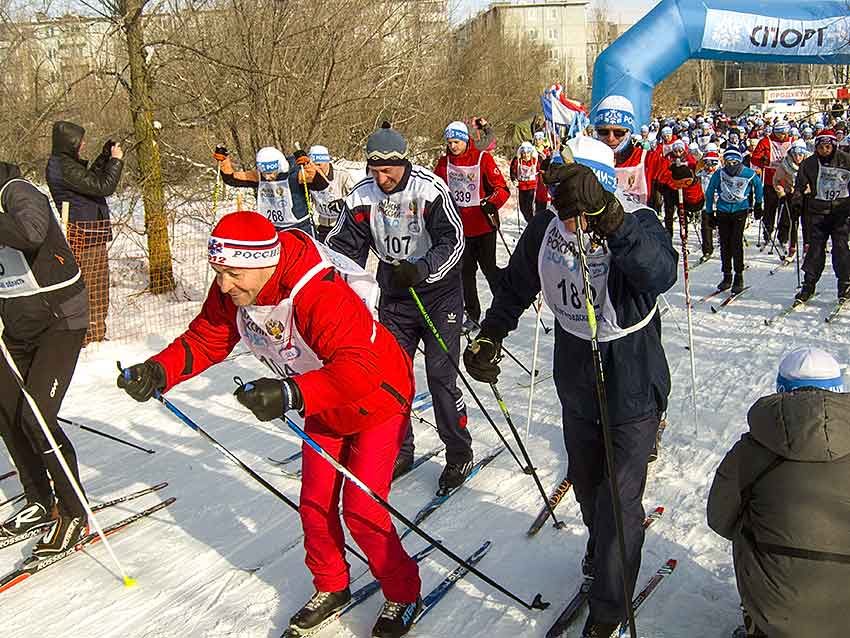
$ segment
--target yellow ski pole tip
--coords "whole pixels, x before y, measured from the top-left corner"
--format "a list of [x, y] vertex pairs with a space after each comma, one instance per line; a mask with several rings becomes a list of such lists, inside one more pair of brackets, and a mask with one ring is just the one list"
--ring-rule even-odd
[[128, 588], [136, 586], [137, 582], [136, 579], [132, 578], [128, 576], [124, 576], [124, 586]]

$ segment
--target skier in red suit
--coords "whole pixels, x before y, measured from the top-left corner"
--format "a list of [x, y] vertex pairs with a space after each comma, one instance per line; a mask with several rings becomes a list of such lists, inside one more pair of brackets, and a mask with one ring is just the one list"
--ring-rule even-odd
[[[135, 399], [144, 402], [224, 360], [240, 340], [274, 373], [274, 378], [263, 378], [238, 388], [235, 397], [262, 421], [270, 421], [292, 411], [304, 415], [304, 429], [321, 446], [385, 499], [388, 495], [396, 457], [407, 429], [414, 384], [411, 361], [388, 330], [372, 316], [379, 289], [373, 277], [354, 263], [296, 230], [277, 233], [268, 219], [254, 212], [238, 212], [225, 216], [213, 230], [209, 243], [209, 261], [217, 275], [199, 315], [190, 324], [188, 329], [160, 353], [128, 369], [129, 374], [120, 376], [117, 384]], [[300, 514], [305, 536], [306, 561], [317, 591], [306, 605], [291, 618], [289, 631], [293, 636], [308, 633], [350, 600], [348, 565], [344, 555], [344, 536], [338, 513], [341, 491], [345, 523], [365, 555], [387, 599], [372, 635], [393, 637], [405, 634], [410, 627], [405, 618], [421, 606], [418, 567], [402, 546], [387, 512], [350, 482], [343, 483], [335, 470], [305, 443], [303, 447], [301, 503]]]

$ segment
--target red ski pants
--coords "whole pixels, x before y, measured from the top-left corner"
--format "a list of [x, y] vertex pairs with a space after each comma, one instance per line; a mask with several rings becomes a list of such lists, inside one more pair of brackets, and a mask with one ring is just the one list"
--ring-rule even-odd
[[[344, 535], [339, 515], [339, 499], [342, 492], [343, 517], [354, 540], [368, 559], [371, 572], [380, 583], [386, 599], [393, 602], [410, 603], [417, 599], [421, 586], [417, 564], [404, 550], [387, 511], [351, 482], [344, 482], [341, 475], [305, 443], [303, 449], [300, 512], [305, 537], [306, 565], [313, 575], [315, 588], [320, 591], [340, 591], [349, 585], [349, 567], [344, 554]], [[318, 444], [384, 499], [388, 498], [395, 461], [408, 426], [407, 417], [398, 415], [364, 432], [344, 437], [331, 434], [321, 424], [308, 417], [304, 428]]]

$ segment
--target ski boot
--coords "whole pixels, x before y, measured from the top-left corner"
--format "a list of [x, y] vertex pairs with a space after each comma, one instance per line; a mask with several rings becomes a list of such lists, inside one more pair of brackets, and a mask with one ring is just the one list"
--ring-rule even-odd
[[743, 273], [736, 273], [731, 288], [731, 294], [740, 294], [744, 289], [744, 284]]
[[439, 479], [439, 489], [437, 495], [444, 495], [450, 491], [462, 485], [472, 469], [473, 465], [472, 458], [468, 461], [460, 464], [447, 463]]
[[733, 280], [732, 275], [728, 273], [723, 273], [723, 278], [721, 282], [717, 286], [717, 291], [723, 291], [728, 290], [732, 286]]
[[14, 513], [0, 525], [0, 538], [17, 536], [25, 533], [35, 528], [46, 527], [53, 523], [56, 516], [52, 506], [47, 508], [42, 502], [28, 502], [20, 509]]
[[811, 282], [804, 281], [802, 285], [800, 290], [795, 296], [795, 300], [801, 303], [805, 303], [809, 301], [815, 293], [815, 284]]
[[418, 596], [416, 601], [412, 603], [399, 603], [386, 601], [383, 606], [372, 631], [373, 638], [398, 638], [407, 634], [410, 630], [414, 621], [422, 609], [422, 598]]
[[60, 513], [53, 523], [52, 527], [47, 531], [39, 542], [34, 547], [32, 551], [32, 559], [41, 560], [61, 553], [74, 546], [89, 534], [88, 522], [86, 515], [69, 515]]
[[839, 303], [845, 303], [850, 297], [850, 282], [839, 282], [838, 285], [837, 295]]
[[593, 620], [592, 617], [588, 617], [581, 634], [582, 638], [609, 638], [621, 624], [619, 622], [615, 623], [599, 622]]
[[348, 587], [343, 590], [335, 592], [324, 592], [316, 591], [305, 605], [291, 617], [289, 627], [283, 635], [283, 638], [294, 638], [300, 636], [309, 636], [320, 628], [321, 624], [338, 611], [348, 604], [351, 599], [350, 589]]

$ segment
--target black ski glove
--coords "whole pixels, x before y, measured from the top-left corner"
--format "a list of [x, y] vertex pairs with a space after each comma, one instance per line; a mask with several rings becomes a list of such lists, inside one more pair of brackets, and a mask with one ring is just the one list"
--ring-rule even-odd
[[544, 175], [544, 182], [548, 185], [556, 185], [552, 197], [554, 206], [560, 219], [568, 219], [586, 213], [590, 215], [601, 213], [612, 197], [602, 186], [594, 173], [589, 167], [576, 163], [567, 165], [561, 164], [551, 165], [549, 169]]
[[217, 161], [222, 161], [228, 157], [229, 152], [225, 145], [220, 144], [215, 147], [213, 154], [213, 158]]
[[495, 229], [499, 227], [499, 212], [495, 205], [485, 199], [480, 206], [490, 225]]
[[606, 191], [608, 198], [608, 202], [600, 212], [595, 214], [589, 213], [586, 216], [589, 229], [595, 234], [602, 238], [607, 238], [618, 230], [621, 226], [624, 220], [624, 210], [616, 197]]
[[468, 345], [464, 352], [463, 359], [466, 370], [476, 380], [490, 384], [496, 384], [500, 371], [499, 362], [501, 358], [501, 341], [491, 338], [482, 331], [478, 335], [473, 342]]
[[761, 220], [763, 216], [763, 205], [758, 203], [753, 206], [753, 216], [756, 221]]
[[143, 363], [134, 365], [124, 369], [117, 379], [117, 386], [122, 389], [135, 400], [143, 403], [153, 397], [156, 392], [161, 392], [166, 385], [166, 376], [163, 367], [156, 361], [148, 360]]
[[278, 418], [282, 418], [285, 413], [292, 410], [302, 413], [304, 408], [303, 398], [297, 385], [292, 379], [282, 379], [262, 378], [242, 385], [234, 393], [239, 403], [251, 410], [258, 420], [266, 422]]
[[394, 266], [390, 274], [390, 284], [392, 288], [399, 289], [405, 289], [415, 286], [423, 281], [426, 277], [422, 276], [416, 263], [410, 262], [405, 260], [400, 262]]
[[789, 209], [792, 219], [796, 221], [802, 216], [803, 206], [802, 198], [795, 193], [790, 200]]

